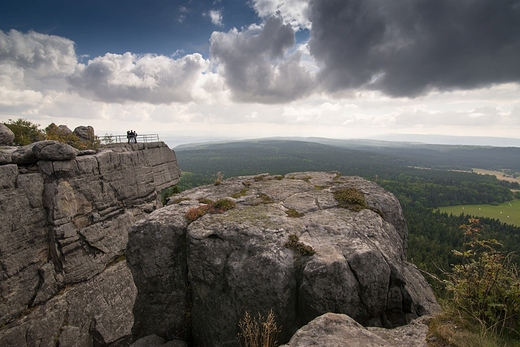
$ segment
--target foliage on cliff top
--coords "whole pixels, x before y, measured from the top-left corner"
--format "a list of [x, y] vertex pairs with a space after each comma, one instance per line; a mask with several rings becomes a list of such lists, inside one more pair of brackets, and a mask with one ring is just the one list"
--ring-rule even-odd
[[349, 209], [354, 211], [358, 211], [367, 208], [367, 205], [363, 193], [358, 190], [354, 188], [342, 188], [337, 190], [333, 193], [335, 200], [338, 201], [338, 206]]
[[4, 123], [15, 135], [14, 144], [18, 146], [24, 146], [34, 142], [45, 140], [45, 133], [38, 127], [41, 125], [32, 123], [29, 121], [21, 118], [16, 120], [9, 119], [8, 122]]
[[204, 204], [198, 207], [190, 208], [185, 214], [185, 218], [190, 222], [194, 221], [208, 213], [222, 213], [235, 207], [236, 203], [229, 199], [221, 199], [214, 202], [208, 199], [201, 199], [200, 202]]
[[292, 249], [300, 254], [304, 256], [310, 256], [315, 254], [316, 253], [314, 249], [310, 246], [300, 242], [298, 236], [294, 234], [290, 234], [292, 235], [289, 235], [289, 240], [283, 245], [287, 248]]
[[504, 346], [520, 346], [520, 279], [518, 268], [511, 261], [511, 253], [507, 253], [497, 250], [502, 245], [493, 239], [481, 239], [483, 229], [478, 218], [470, 218], [468, 224], [461, 225], [465, 240], [463, 250], [453, 252], [458, 257], [462, 258], [462, 262], [452, 266], [452, 272], [447, 274], [448, 279], [444, 281], [447, 290], [450, 295], [443, 304], [444, 312], [435, 318], [430, 326], [431, 332], [438, 339], [449, 342], [451, 346], [471, 347]]
[[18, 146], [24, 146], [36, 142], [46, 140], [55, 140], [69, 145], [80, 150], [89, 149], [98, 149], [100, 142], [93, 132], [90, 139], [82, 141], [78, 136], [71, 132], [64, 131], [58, 127], [55, 123], [52, 123], [43, 130], [39, 129], [40, 125], [21, 118], [15, 120], [8, 119], [10, 120], [4, 124], [15, 134], [14, 144]]

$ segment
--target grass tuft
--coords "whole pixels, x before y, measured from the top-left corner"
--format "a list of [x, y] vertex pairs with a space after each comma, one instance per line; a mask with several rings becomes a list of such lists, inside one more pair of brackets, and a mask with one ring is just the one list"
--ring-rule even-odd
[[359, 211], [367, 208], [367, 206], [363, 193], [358, 190], [354, 188], [341, 188], [333, 193], [335, 199], [338, 203], [338, 207], [346, 208], [353, 211]]
[[273, 347], [277, 346], [277, 338], [278, 334], [281, 330], [281, 327], [278, 327], [276, 323], [274, 314], [271, 308], [266, 318], [259, 313], [257, 317], [253, 318], [246, 311], [244, 318], [238, 323], [240, 331], [238, 335], [239, 342], [242, 347]]
[[311, 256], [315, 254], [316, 253], [314, 249], [310, 246], [300, 242], [298, 236], [294, 234], [290, 234], [292, 235], [289, 235], [289, 239], [284, 245], [285, 247], [293, 250], [297, 252], [303, 256]]
[[296, 218], [303, 217], [304, 215], [304, 213], [301, 213], [294, 209], [290, 209], [284, 212], [289, 216], [287, 217]]

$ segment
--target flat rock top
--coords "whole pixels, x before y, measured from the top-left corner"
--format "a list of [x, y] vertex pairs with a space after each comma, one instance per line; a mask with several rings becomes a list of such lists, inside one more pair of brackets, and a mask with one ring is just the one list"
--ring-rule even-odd
[[263, 229], [283, 225], [288, 219], [295, 220], [306, 215], [323, 215], [320, 219], [326, 229], [328, 223], [334, 223], [335, 218], [328, 218], [327, 210], [335, 209], [333, 214], [337, 214], [338, 202], [334, 197], [334, 192], [343, 189], [352, 188], [361, 193], [366, 201], [366, 207], [354, 212], [356, 207], [343, 209], [345, 213], [355, 219], [358, 214], [377, 213], [387, 222], [393, 225], [397, 231], [405, 247], [407, 232], [406, 225], [399, 202], [393, 195], [375, 183], [356, 176], [342, 176], [336, 172], [300, 172], [288, 174], [284, 176], [264, 174], [255, 176], [244, 176], [227, 179], [216, 185], [209, 185], [188, 190], [172, 198], [168, 204], [193, 205], [194, 202], [215, 201], [226, 199], [234, 201], [239, 212], [234, 209], [228, 212], [226, 219], [238, 223], [263, 223]]

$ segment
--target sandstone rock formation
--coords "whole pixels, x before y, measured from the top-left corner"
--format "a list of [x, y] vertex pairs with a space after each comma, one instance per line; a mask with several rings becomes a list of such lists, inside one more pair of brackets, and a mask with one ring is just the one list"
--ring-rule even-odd
[[95, 137], [94, 131], [93, 127], [89, 126], [80, 126], [75, 128], [73, 133], [83, 142], [87, 142], [92, 141]]
[[10, 146], [12, 145], [15, 138], [15, 136], [13, 132], [6, 126], [2, 123], [0, 123], [0, 146]]
[[[237, 346], [238, 323], [246, 313], [265, 315], [271, 308], [281, 329], [279, 342], [287, 342], [297, 329], [328, 312], [346, 314], [365, 326], [392, 328], [406, 324], [420, 316], [437, 312], [439, 307], [430, 288], [416, 267], [406, 261], [406, 247], [407, 229], [400, 205], [395, 197], [376, 184], [357, 177], [342, 177], [336, 173], [307, 172], [276, 176], [239, 177], [227, 180], [216, 186], [205, 186], [178, 194], [166, 207], [156, 211], [131, 227], [126, 257], [139, 292], [133, 309], [135, 321], [132, 331], [135, 339], [155, 333], [168, 341], [177, 336], [203, 346]], [[342, 204], [334, 194], [350, 190], [362, 194], [366, 203]], [[234, 203], [236, 207], [219, 214], [219, 206], [230, 206]], [[203, 215], [192, 222], [186, 216]]]
[[426, 338], [428, 331], [428, 326], [421, 317], [413, 321], [409, 324], [405, 326], [392, 329], [372, 328], [365, 328], [348, 316], [343, 314], [327, 313], [316, 318], [296, 332], [288, 344], [279, 347], [305, 347], [310, 346], [335, 347], [427, 347]]
[[136, 290], [125, 260], [128, 228], [139, 219], [161, 206], [159, 191], [178, 183], [179, 173], [174, 152], [161, 142], [129, 145], [123, 144], [108, 146], [95, 153], [70, 150], [69, 146], [50, 141], [43, 141], [29, 146], [0, 149], [5, 165], [0, 165], [0, 212], [2, 216], [0, 227], [0, 346], [103, 346], [119, 343], [129, 336], [133, 320], [131, 311], [136, 294]]

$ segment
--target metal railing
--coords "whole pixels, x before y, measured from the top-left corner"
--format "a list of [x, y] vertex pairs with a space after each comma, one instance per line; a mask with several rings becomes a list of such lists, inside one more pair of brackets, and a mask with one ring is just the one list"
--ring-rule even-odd
[[110, 134], [110, 135], [106, 134], [106, 135], [99, 137], [102, 144], [128, 143], [138, 143], [159, 142], [160, 140], [158, 134], [147, 134], [139, 135], [135, 136], [135, 142], [133, 137], [129, 139], [126, 135], [114, 135]]

